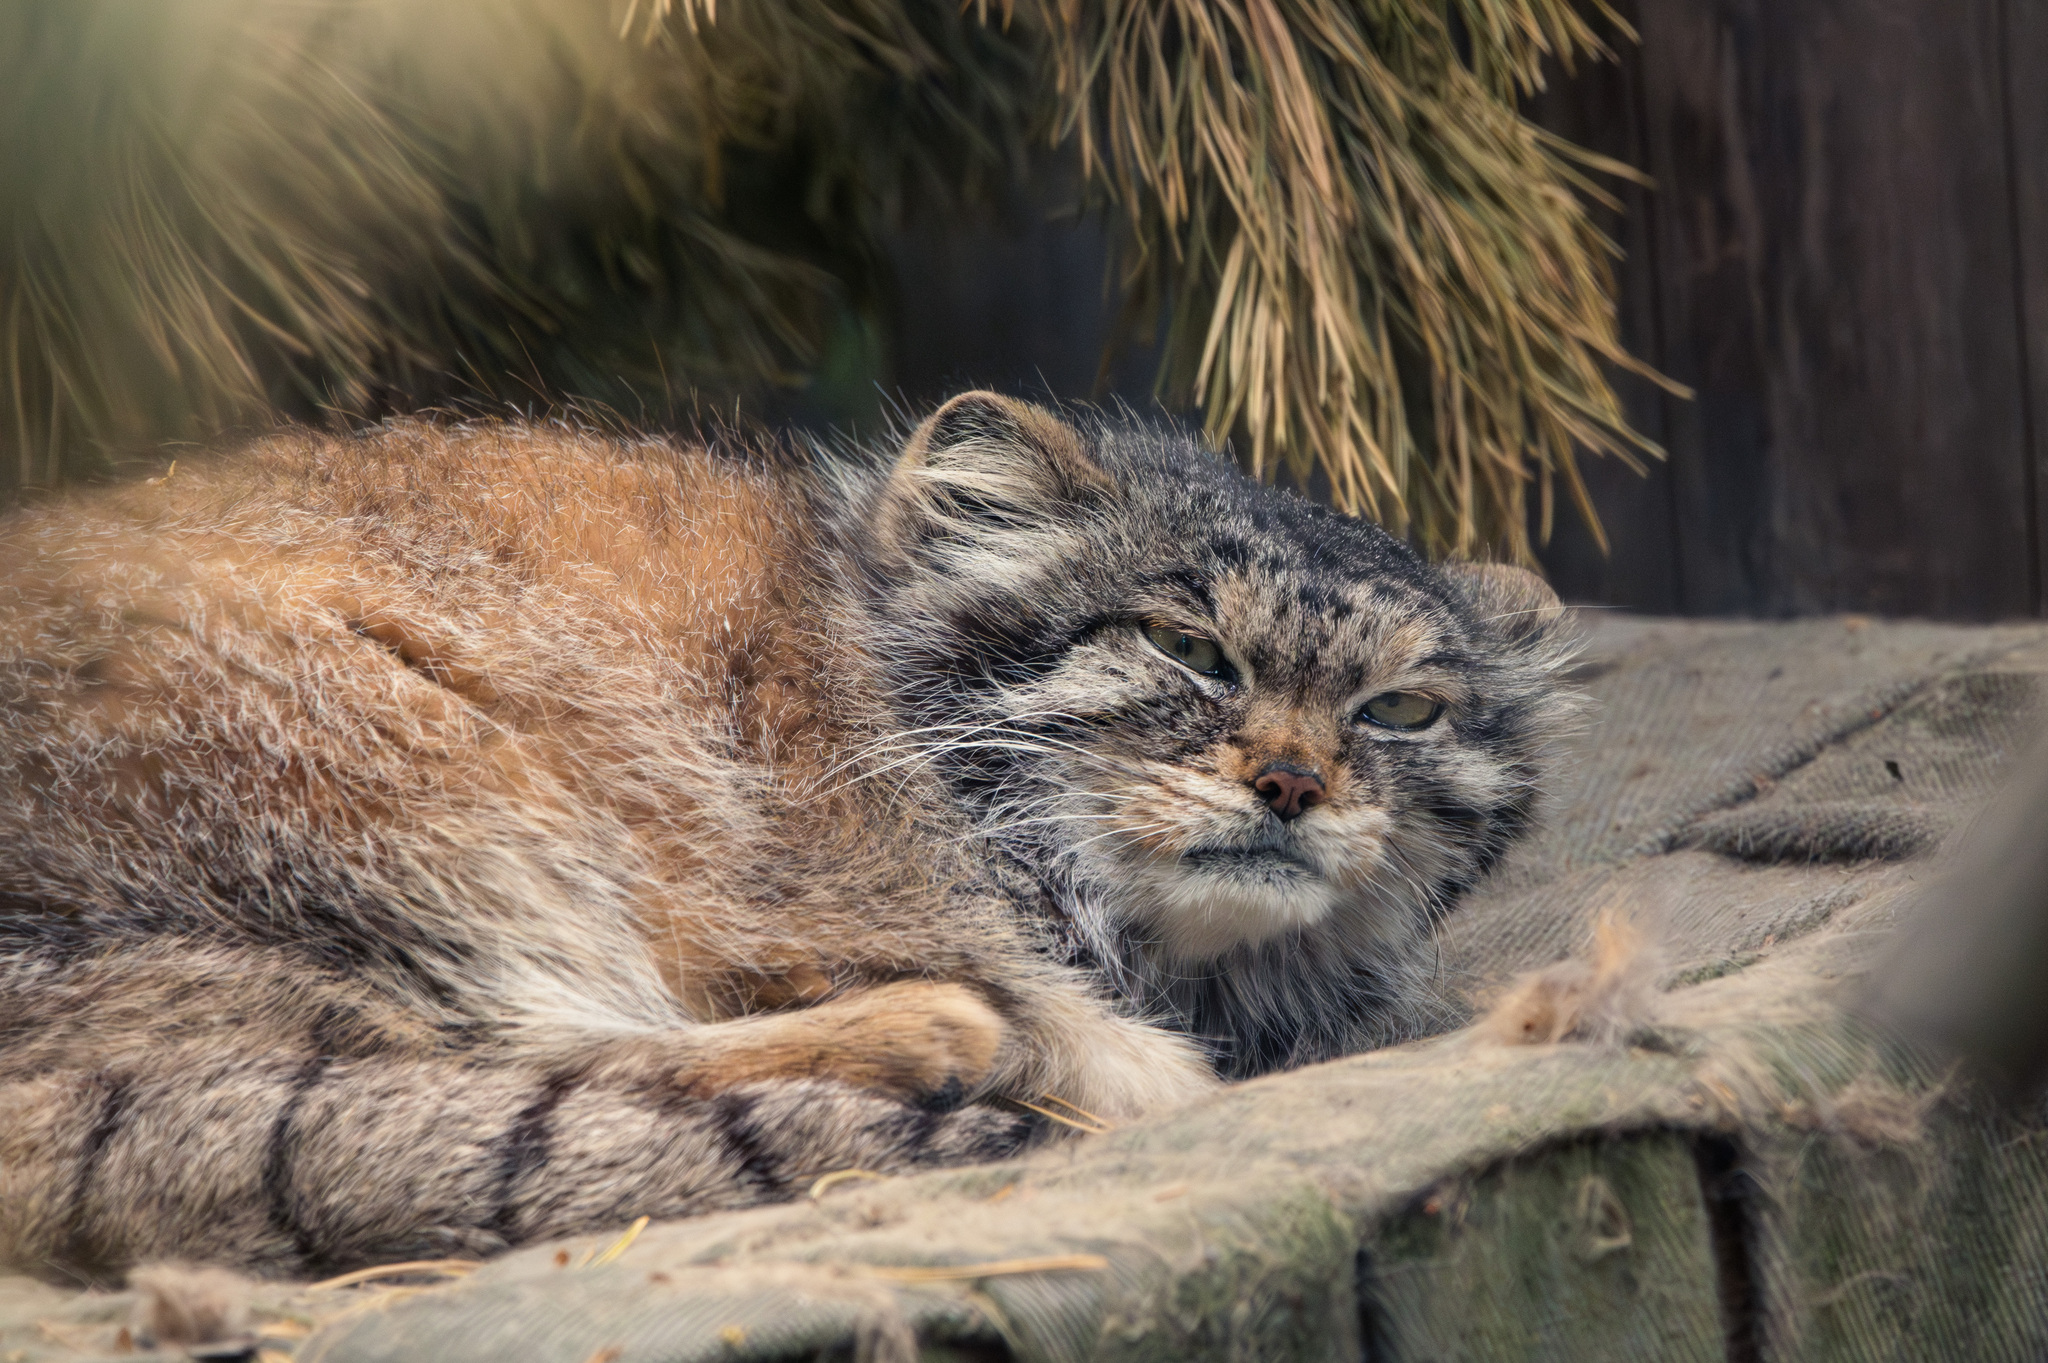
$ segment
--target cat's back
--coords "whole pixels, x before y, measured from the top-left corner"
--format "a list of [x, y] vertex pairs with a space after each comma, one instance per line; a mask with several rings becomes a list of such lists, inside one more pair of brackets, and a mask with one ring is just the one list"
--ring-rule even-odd
[[301, 920], [343, 903], [366, 951], [384, 951], [379, 935], [416, 930], [455, 942], [481, 906], [514, 906], [492, 932], [508, 942], [528, 932], [593, 961], [650, 931], [676, 936], [648, 906], [704, 899], [719, 886], [705, 849], [733, 844], [746, 810], [734, 791], [762, 773], [827, 762], [840, 718], [821, 676], [821, 567], [803, 475], [695, 449], [529, 425], [403, 423], [348, 438], [289, 431], [225, 456], [183, 462], [167, 476], [86, 492], [0, 517], [0, 891], [30, 934], [198, 931], [231, 920], [245, 932], [298, 943], [338, 929]]
[[345, 632], [423, 677], [480, 702], [543, 701], [532, 689], [563, 682], [624, 639], [709, 682], [732, 665], [775, 672], [784, 640], [802, 642], [788, 618], [812, 609], [816, 556], [802, 481], [762, 465], [654, 441], [620, 442], [573, 428], [491, 423], [450, 426], [405, 421], [350, 438], [287, 431], [229, 455], [182, 462], [167, 475], [88, 492], [0, 517], [0, 606], [7, 649], [110, 683], [117, 661], [95, 653], [115, 638], [169, 630], [195, 638], [243, 629], [303, 642]]
[[762, 465], [650, 440], [624, 444], [584, 430], [528, 425], [403, 422], [348, 438], [287, 431], [229, 455], [184, 461], [165, 476], [87, 492], [0, 518], [0, 654], [13, 678], [7, 702], [112, 714], [139, 704], [191, 715], [254, 686], [279, 705], [387, 713], [386, 725], [492, 723], [559, 732], [609, 703], [717, 704], [755, 737], [771, 740], [815, 707], [787, 705], [778, 692], [811, 676], [818, 561], [801, 479]]

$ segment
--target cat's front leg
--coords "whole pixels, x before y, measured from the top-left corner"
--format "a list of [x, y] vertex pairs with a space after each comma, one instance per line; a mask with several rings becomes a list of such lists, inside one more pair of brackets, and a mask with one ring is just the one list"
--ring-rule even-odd
[[[828, 1081], [913, 1102], [949, 1107], [989, 1091], [991, 1075], [1011, 1039], [1011, 1026], [980, 992], [965, 984], [907, 979], [846, 992], [806, 1006], [739, 1017], [690, 1029], [680, 1053], [668, 1049], [666, 1081], [683, 1094], [702, 1097], [761, 1082], [803, 1079]], [[600, 1069], [644, 1066], [650, 1053], [673, 1047], [672, 1039], [648, 1037], [638, 1047], [611, 1045], [601, 1049]]]
[[[964, 1099], [1010, 1098], [1041, 1105], [1049, 1097], [1117, 1122], [1178, 1107], [1219, 1087], [1202, 1049], [1181, 1035], [1117, 1014], [1083, 983], [1062, 971], [1010, 967], [969, 970], [949, 981], [907, 980], [859, 987], [802, 1006], [738, 1017], [696, 1030], [673, 1082], [699, 1094], [766, 1080], [812, 1078], [947, 1107]], [[822, 969], [801, 976], [827, 979]]]

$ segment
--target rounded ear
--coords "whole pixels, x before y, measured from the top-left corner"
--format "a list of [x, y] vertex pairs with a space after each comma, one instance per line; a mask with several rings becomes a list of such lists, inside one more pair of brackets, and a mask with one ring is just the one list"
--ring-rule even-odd
[[973, 391], [951, 398], [916, 429], [905, 446], [885, 493], [879, 529], [885, 538], [900, 544], [919, 537], [978, 536], [1030, 528], [1062, 510], [1114, 495], [1116, 484], [1090, 457], [1079, 433], [1048, 410], [991, 392]]
[[1564, 607], [1555, 592], [1541, 577], [1523, 568], [1507, 564], [1448, 561], [1436, 565], [1470, 601], [1481, 621], [1515, 643], [1543, 634], [1564, 615]]

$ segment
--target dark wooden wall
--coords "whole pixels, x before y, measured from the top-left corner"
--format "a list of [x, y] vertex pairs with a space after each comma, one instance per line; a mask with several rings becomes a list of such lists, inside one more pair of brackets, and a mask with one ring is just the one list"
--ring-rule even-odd
[[1641, 384], [1628, 392], [1638, 422], [1667, 446], [1671, 459], [1645, 480], [1608, 465], [1592, 475], [1614, 553], [1603, 560], [1583, 533], [1566, 528], [1546, 554], [1553, 578], [1568, 596], [1654, 611], [1780, 615], [1845, 610], [1977, 619], [2043, 614], [2043, 450], [2038, 425], [2048, 400], [2048, 5], [2038, 0], [1636, 0], [1626, 8], [1643, 41], [1621, 61], [1557, 83], [1535, 106], [1544, 123], [1650, 172], [1655, 192], [1631, 191], [1620, 222], [1622, 317], [1631, 348], [1697, 392], [1695, 401], [1672, 400]]
[[888, 278], [875, 331], [832, 355], [806, 390], [764, 402], [756, 412], [772, 424], [864, 431], [884, 420], [890, 408], [918, 411], [970, 387], [991, 387], [1020, 396], [1127, 404], [1156, 413], [1153, 391], [1159, 353], [1149, 343], [1121, 347], [1104, 376], [1102, 359], [1116, 329], [1118, 305], [1107, 284], [1111, 253], [1108, 228], [1099, 218], [1082, 214], [1078, 158], [1055, 156], [1000, 207], [938, 222], [916, 222], [896, 232], [886, 241]]

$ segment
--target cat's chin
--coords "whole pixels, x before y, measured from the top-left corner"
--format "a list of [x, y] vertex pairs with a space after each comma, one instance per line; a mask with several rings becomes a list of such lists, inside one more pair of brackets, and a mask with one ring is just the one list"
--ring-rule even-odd
[[1185, 962], [1214, 958], [1242, 946], [1255, 945], [1292, 930], [1312, 926], [1330, 916], [1341, 892], [1324, 875], [1303, 861], [1272, 850], [1224, 849], [1188, 854], [1169, 866], [1155, 867], [1141, 877], [1146, 902], [1143, 916], [1154, 933], [1157, 953], [1170, 961]]

